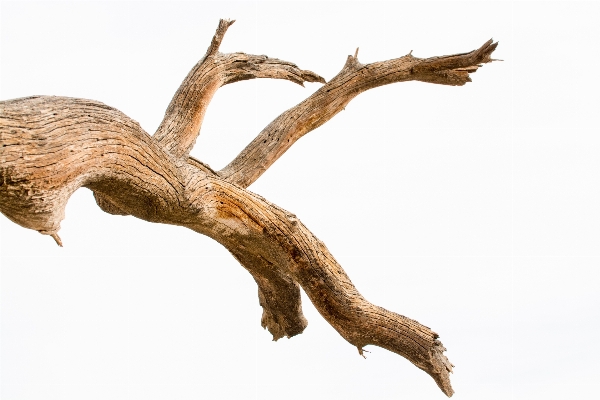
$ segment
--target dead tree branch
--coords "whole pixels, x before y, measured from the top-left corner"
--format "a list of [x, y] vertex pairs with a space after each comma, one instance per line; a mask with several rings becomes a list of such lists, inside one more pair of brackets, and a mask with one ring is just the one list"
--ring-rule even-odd
[[164, 118], [154, 136], [157, 141], [168, 151], [177, 157], [187, 157], [193, 146], [200, 132], [200, 128], [207, 108], [213, 96], [220, 87], [238, 81], [259, 78], [285, 79], [301, 85], [306, 81], [311, 82], [325, 82], [323, 78], [313, 72], [300, 70], [295, 64], [261, 55], [250, 55], [243, 53], [222, 54], [218, 51], [226, 30], [236, 21], [221, 20], [210, 45], [204, 57], [194, 66], [177, 91], [168, 107]]
[[490, 56], [498, 44], [489, 40], [479, 49], [469, 53], [450, 56], [421, 59], [414, 57], [410, 54], [396, 59], [362, 65], [355, 56], [349, 56], [341, 72], [304, 101], [283, 113], [272, 122], [228, 165], [218, 173], [221, 177], [242, 187], [247, 187], [257, 179], [302, 136], [324, 124], [345, 108], [348, 103], [359, 94], [373, 88], [393, 83], [414, 80], [446, 85], [461, 86], [470, 81], [469, 73], [474, 72], [484, 63], [492, 61]]
[[445, 349], [433, 331], [415, 321], [372, 304], [362, 297], [326, 247], [292, 214], [245, 189], [302, 136], [328, 121], [356, 96], [369, 89], [390, 83], [414, 80], [450, 85], [463, 85], [481, 64], [492, 61], [490, 57], [497, 44], [488, 41], [479, 49], [465, 54], [421, 59], [408, 55], [397, 59], [364, 65], [351, 55], [340, 73], [307, 99], [277, 117], [227, 167], [218, 172], [189, 156], [211, 98], [219, 87], [244, 79], [263, 78], [285, 79], [301, 84], [305, 81], [325, 83], [322, 77], [284, 61], [241, 53], [223, 54], [218, 51], [224, 34], [232, 22], [222, 20], [205, 56], [190, 72], [175, 95], [156, 134], [150, 137], [136, 122], [117, 110], [96, 101], [63, 97], [37, 96], [0, 102], [0, 211], [15, 223], [51, 236], [61, 245], [58, 233], [68, 198], [81, 186], [94, 191], [98, 205], [107, 213], [133, 216], [147, 221], [182, 226], [208, 236], [222, 244], [251, 273], [258, 285], [259, 302], [263, 309], [261, 324], [271, 332], [274, 340], [300, 334], [307, 324], [301, 309], [300, 286], [323, 317], [362, 354], [363, 346], [376, 345], [401, 355], [432, 376], [443, 392], [449, 396], [453, 393], [449, 379], [452, 366], [443, 353]]

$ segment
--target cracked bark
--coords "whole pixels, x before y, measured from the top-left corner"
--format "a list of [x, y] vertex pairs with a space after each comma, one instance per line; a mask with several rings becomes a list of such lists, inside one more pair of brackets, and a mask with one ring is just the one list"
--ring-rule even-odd
[[[453, 393], [449, 379], [452, 366], [443, 353], [445, 349], [435, 332], [413, 320], [372, 304], [362, 297], [326, 247], [293, 215], [246, 189], [302, 136], [327, 122], [360, 93], [385, 84], [414, 80], [432, 83], [461, 86], [470, 81], [469, 74], [490, 60], [497, 43], [487, 42], [480, 48], [469, 53], [423, 59], [408, 54], [396, 59], [362, 65], [356, 55], [349, 57], [339, 74], [326, 83], [319, 75], [278, 59], [241, 53], [222, 54], [218, 50], [225, 33], [233, 21], [221, 20], [206, 54], [192, 69], [174, 96], [156, 133], [150, 137], [136, 122], [117, 110], [96, 101], [61, 97], [37, 96], [0, 102], [0, 211], [15, 223], [51, 236], [62, 246], [58, 233], [66, 204], [71, 194], [80, 187], [92, 189], [99, 208], [112, 215], [130, 215], [149, 221], [182, 226], [213, 238], [224, 246], [254, 278], [258, 286], [259, 303], [263, 308], [262, 325], [277, 339], [301, 334], [307, 324], [301, 309], [300, 287], [304, 290], [322, 316], [362, 355], [364, 345], [376, 345], [401, 355], [432, 376], [442, 391], [450, 397]], [[205, 112], [214, 93], [223, 85], [253, 78], [285, 79], [300, 84], [307, 81], [325, 83], [322, 87], [298, 105], [284, 112], [271, 123], [224, 169], [217, 171], [188, 155], [199, 134]]]

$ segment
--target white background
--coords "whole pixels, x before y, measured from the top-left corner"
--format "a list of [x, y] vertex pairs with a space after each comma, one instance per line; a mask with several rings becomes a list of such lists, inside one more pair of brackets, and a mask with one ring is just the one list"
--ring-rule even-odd
[[[236, 19], [220, 50], [264, 54], [293, 62], [330, 80], [359, 45], [361, 63], [399, 57], [411, 51], [419, 58], [474, 50], [491, 37], [501, 42], [494, 56], [506, 60], [483, 66], [463, 88], [412, 82], [385, 86], [360, 95], [329, 123], [304, 137], [249, 189], [296, 214], [326, 244], [359, 289], [372, 302], [415, 319], [438, 332], [456, 369], [452, 377], [456, 399], [585, 399], [597, 392], [600, 322], [600, 157], [598, 52], [600, 3], [422, 2], [418, 3], [332, 2], [269, 3], [177, 2], [28, 3], [1, 2], [1, 100], [41, 94], [96, 99], [124, 111], [152, 134], [183, 77], [204, 53], [220, 18]], [[304, 297], [304, 311], [310, 324], [302, 335], [276, 342], [261, 328], [256, 286], [248, 273], [216, 242], [185, 229], [105, 214], [95, 204], [90, 191], [82, 188], [72, 196], [60, 233], [65, 247], [59, 249], [50, 237], [19, 227], [1, 215], [1, 399], [311, 399], [444, 399], [433, 379], [399, 356], [370, 345], [367, 361], [336, 333]], [[315, 91], [319, 84], [296, 85], [282, 81], [254, 80], [225, 86], [215, 96], [193, 154], [217, 169], [225, 165], [271, 120]]]

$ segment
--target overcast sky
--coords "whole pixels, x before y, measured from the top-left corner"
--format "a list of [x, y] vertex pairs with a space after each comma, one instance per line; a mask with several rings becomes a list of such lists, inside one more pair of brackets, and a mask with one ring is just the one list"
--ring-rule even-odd
[[[422, 57], [468, 52], [492, 37], [501, 43], [493, 56], [505, 60], [483, 66], [463, 88], [413, 82], [390, 85], [361, 94], [330, 122], [303, 138], [249, 189], [297, 215], [326, 245], [369, 301], [422, 322], [440, 334], [456, 372], [451, 376], [457, 399], [589, 398], [597, 388], [600, 352], [594, 341], [600, 334], [600, 156], [598, 57], [600, 3], [495, 2], [387, 3], [365, 2], [163, 2], [39, 3], [2, 1], [0, 11], [0, 100], [43, 94], [96, 99], [121, 110], [153, 134], [179, 84], [208, 47], [219, 18], [237, 19], [220, 46], [223, 52], [241, 51], [284, 59], [331, 79], [359, 46], [359, 61], [366, 63], [412, 54]], [[20, 227], [0, 215], [1, 399], [16, 399], [366, 399], [444, 399], [432, 378], [399, 356], [369, 345], [366, 361], [322, 319], [305, 296], [303, 303], [309, 326], [302, 335], [276, 342], [261, 327], [256, 285], [248, 273], [216, 242], [185, 229], [105, 214], [96, 206], [90, 191], [82, 188], [71, 197], [60, 233], [65, 248], [59, 248], [50, 237]], [[307, 83], [305, 88], [283, 81], [253, 80], [227, 86], [216, 93], [192, 154], [217, 169], [225, 165], [271, 120], [315, 91], [320, 84]]]

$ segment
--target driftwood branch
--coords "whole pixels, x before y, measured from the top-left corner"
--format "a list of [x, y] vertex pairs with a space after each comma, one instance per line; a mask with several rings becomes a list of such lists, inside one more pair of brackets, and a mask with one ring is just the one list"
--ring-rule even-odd
[[302, 136], [324, 124], [345, 108], [348, 103], [359, 94], [373, 88], [393, 83], [414, 80], [447, 85], [460, 86], [471, 81], [468, 74], [476, 71], [482, 64], [493, 60], [489, 57], [498, 45], [490, 40], [480, 48], [469, 53], [424, 59], [414, 57], [410, 54], [396, 59], [364, 65], [359, 62], [356, 56], [349, 56], [341, 72], [312, 95], [299, 104], [284, 112], [266, 127], [232, 162], [219, 172], [220, 177], [246, 188], [257, 179]]
[[167, 109], [165, 116], [154, 136], [157, 141], [168, 151], [177, 157], [187, 157], [197, 139], [206, 110], [213, 96], [221, 86], [239, 81], [258, 78], [286, 79], [301, 85], [305, 82], [324, 82], [323, 78], [312, 72], [299, 69], [295, 64], [261, 55], [250, 55], [243, 53], [222, 54], [218, 50], [226, 31], [235, 21], [221, 20], [210, 45], [205, 55], [194, 67], [179, 87]]
[[253, 56], [242, 53], [222, 54], [218, 51], [225, 32], [232, 22], [222, 20], [205, 56], [190, 72], [175, 95], [156, 134], [151, 137], [134, 121], [119, 111], [96, 101], [61, 97], [37, 96], [0, 102], [0, 211], [17, 224], [52, 237], [61, 245], [58, 233], [68, 199], [80, 186], [93, 190], [98, 204], [105, 212], [118, 215], [132, 215], [147, 221], [178, 225], [208, 236], [224, 245], [257, 282], [259, 302], [263, 309], [261, 324], [271, 332], [274, 340], [300, 334], [308, 324], [301, 311], [300, 286], [321, 314], [362, 355], [364, 345], [376, 345], [401, 355], [432, 376], [443, 392], [449, 396], [453, 393], [449, 379], [452, 366], [443, 353], [445, 349], [433, 331], [415, 321], [372, 304], [362, 297], [326, 247], [292, 214], [244, 188], [253, 182], [300, 137], [328, 121], [359, 93], [384, 84], [413, 80], [452, 85], [463, 85], [481, 64], [492, 61], [490, 56], [496, 46], [489, 41], [473, 52], [451, 56], [419, 59], [410, 54], [397, 59], [364, 65], [351, 55], [341, 72], [303, 102], [282, 114], [264, 129], [252, 143], [222, 171], [216, 172], [200, 161], [189, 156], [211, 98], [220, 86], [245, 79], [266, 78], [286, 79], [300, 84], [305, 81], [325, 82], [318, 75], [298, 68], [293, 64], [264, 56]]

